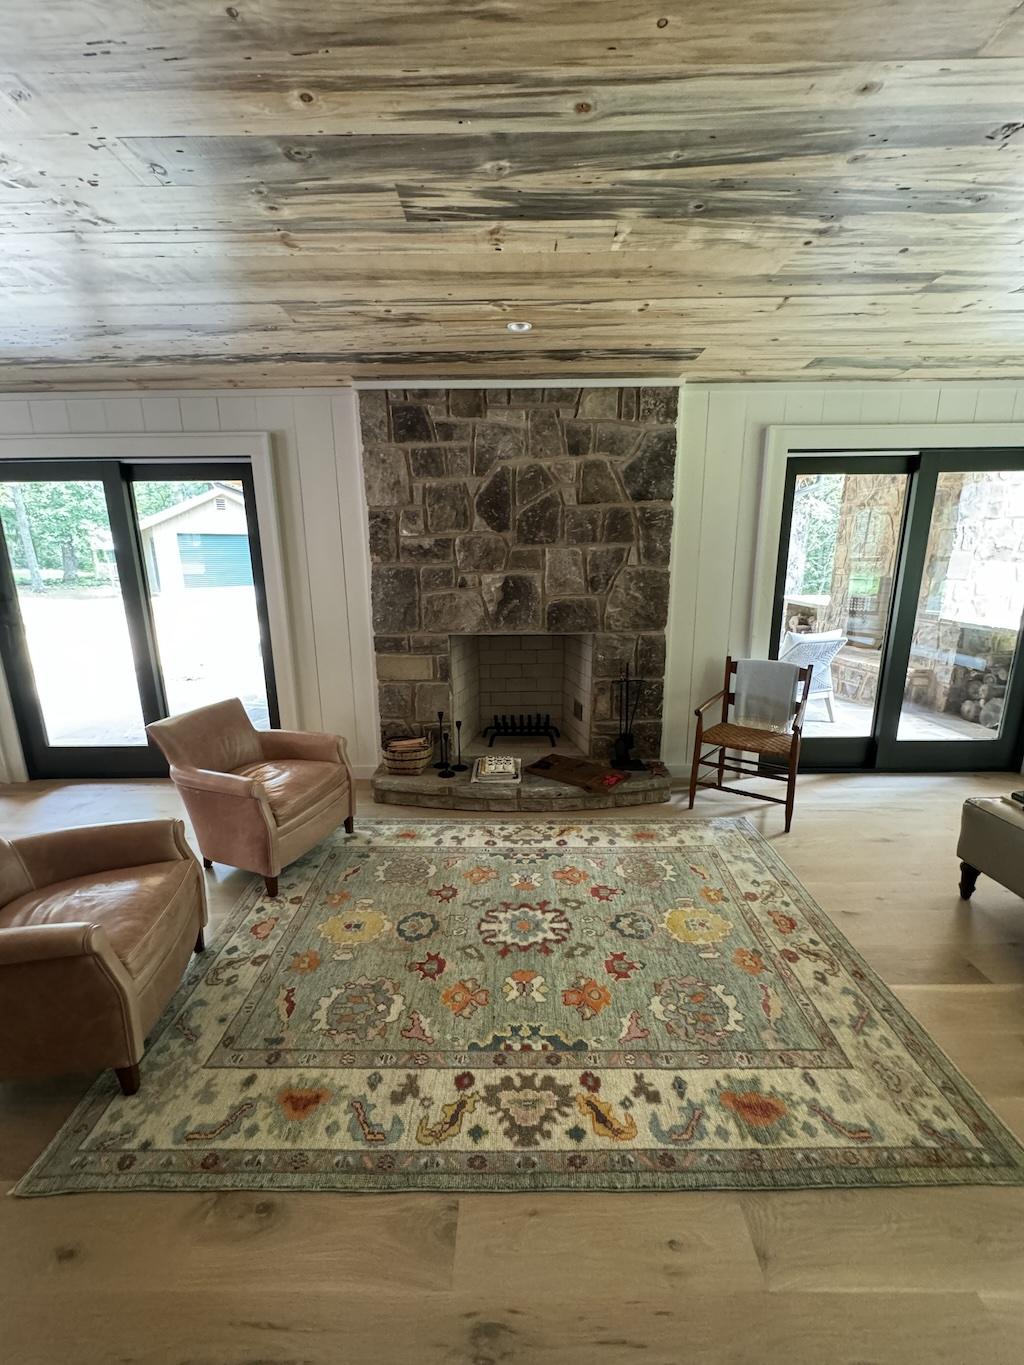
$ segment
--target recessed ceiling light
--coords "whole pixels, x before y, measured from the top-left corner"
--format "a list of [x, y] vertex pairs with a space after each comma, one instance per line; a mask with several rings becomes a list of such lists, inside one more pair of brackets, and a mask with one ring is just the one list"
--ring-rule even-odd
[[533, 324], [528, 321], [511, 321], [506, 324], [507, 330], [516, 333], [525, 333], [532, 330]]

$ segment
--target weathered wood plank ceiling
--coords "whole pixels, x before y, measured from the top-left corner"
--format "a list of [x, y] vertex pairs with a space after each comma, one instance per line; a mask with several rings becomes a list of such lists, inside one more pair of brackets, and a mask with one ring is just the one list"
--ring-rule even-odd
[[[1001, 0], [695, 0], [668, 10], [637, 0], [315, 0], [6, 0], [0, 83], [0, 386], [138, 383], [323, 383], [370, 376], [677, 375], [708, 378], [1024, 376], [1024, 3]], [[525, 337], [505, 330], [517, 318], [535, 325]]]

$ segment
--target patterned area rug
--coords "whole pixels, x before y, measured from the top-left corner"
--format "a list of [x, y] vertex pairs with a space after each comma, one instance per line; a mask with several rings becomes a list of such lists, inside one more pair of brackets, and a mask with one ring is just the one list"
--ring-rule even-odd
[[101, 1078], [15, 1192], [25, 1195], [91, 1190], [327, 1189], [348, 1191], [771, 1188], [1024, 1183], [1024, 1151], [744, 820], [458, 825], [362, 820], [355, 836], [336, 835], [286, 872], [276, 900], [253, 888], [217, 948], [198, 961], [149, 1042], [140, 1094], [123, 1099], [110, 1073]]

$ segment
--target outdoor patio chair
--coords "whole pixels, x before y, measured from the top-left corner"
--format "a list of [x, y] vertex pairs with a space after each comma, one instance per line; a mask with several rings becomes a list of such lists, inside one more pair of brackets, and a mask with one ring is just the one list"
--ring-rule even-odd
[[811, 666], [813, 670], [808, 700], [824, 699], [830, 721], [834, 721], [833, 703], [834, 691], [831, 665], [835, 658], [849, 640], [840, 630], [827, 632], [813, 633], [785, 632], [778, 659], [801, 666]]
[[[795, 667], [784, 661], [726, 660], [723, 688], [695, 710], [697, 721], [688, 804], [692, 810], [698, 787], [707, 787], [785, 805], [785, 832], [791, 829], [803, 723], [812, 677], [811, 666]], [[754, 665], [764, 677], [771, 677], [773, 670], [785, 670], [777, 677], [785, 685], [786, 697], [779, 711], [780, 720], [786, 721], [786, 728], [763, 728], [743, 721], [742, 715], [730, 717], [730, 708], [736, 708], [739, 669]], [[746, 789], [724, 786], [725, 772], [786, 782], [786, 796], [782, 798]], [[721, 700], [721, 721], [704, 731], [704, 711]], [[715, 768], [717, 780], [701, 781], [699, 776], [701, 767]], [[783, 771], [772, 771], [772, 763], [786, 765]], [[757, 754], [757, 760], [743, 758], [745, 753]], [[729, 758], [728, 751], [735, 751], [738, 756]]]

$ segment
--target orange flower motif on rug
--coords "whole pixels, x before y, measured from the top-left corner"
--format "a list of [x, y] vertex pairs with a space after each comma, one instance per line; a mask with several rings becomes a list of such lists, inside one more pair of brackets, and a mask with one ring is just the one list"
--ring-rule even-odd
[[780, 911], [772, 910], [768, 912], [776, 929], [782, 934], [787, 935], [791, 933], [797, 926], [797, 921], [792, 916]]
[[736, 949], [732, 955], [732, 963], [751, 976], [757, 976], [766, 970], [766, 965], [760, 951], [741, 947]]
[[314, 949], [307, 949], [294, 955], [289, 964], [289, 970], [304, 974], [316, 971], [321, 966], [321, 955]]
[[331, 1092], [325, 1088], [308, 1088], [286, 1087], [277, 1094], [277, 1101], [286, 1118], [295, 1121], [301, 1121], [307, 1118], [317, 1109], [331, 1098]]
[[720, 1096], [721, 1103], [751, 1127], [766, 1127], [778, 1122], [788, 1114], [788, 1108], [784, 1102], [772, 1095], [766, 1095], [756, 1090], [746, 1091], [723, 1091]]
[[590, 879], [590, 874], [578, 867], [572, 866], [557, 869], [551, 874], [554, 880], [569, 886], [579, 886]]
[[487, 1005], [490, 999], [489, 992], [473, 977], [455, 983], [442, 990], [440, 998], [442, 1003], [457, 1016], [465, 1018], [471, 1017], [477, 1009]]
[[479, 886], [497, 878], [499, 874], [496, 869], [479, 866], [475, 866], [462, 873], [462, 878], [474, 886]]
[[583, 1020], [588, 1020], [599, 1014], [612, 1003], [612, 996], [609, 988], [588, 977], [578, 976], [573, 986], [562, 991], [562, 1001], [567, 1007], [577, 1010]]

